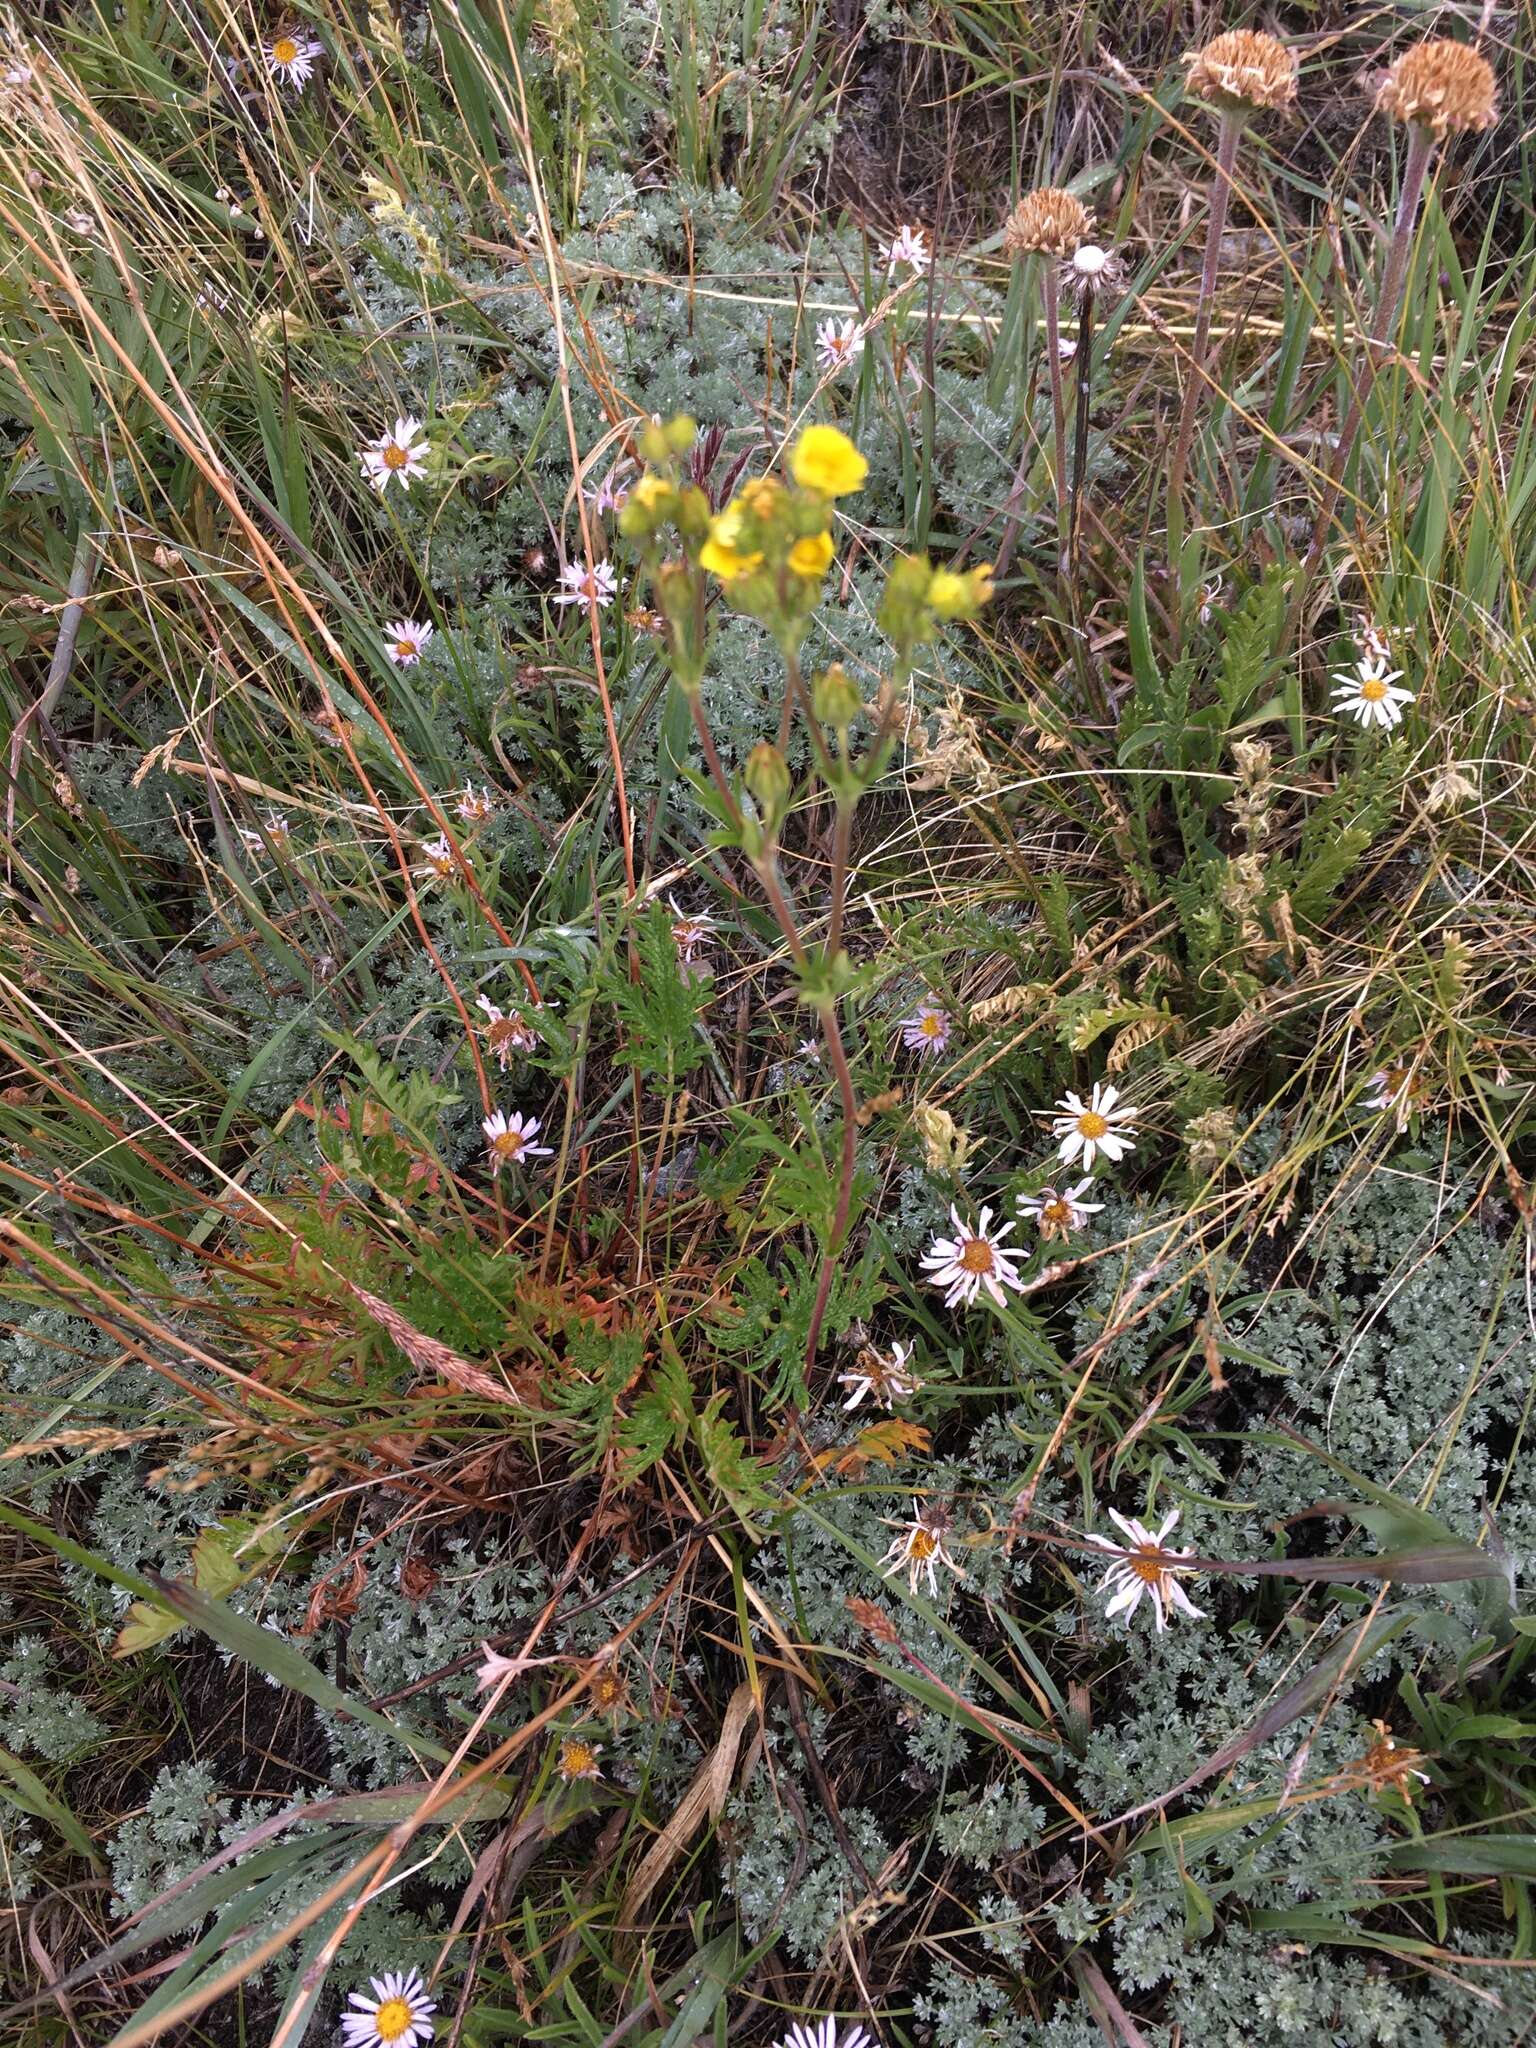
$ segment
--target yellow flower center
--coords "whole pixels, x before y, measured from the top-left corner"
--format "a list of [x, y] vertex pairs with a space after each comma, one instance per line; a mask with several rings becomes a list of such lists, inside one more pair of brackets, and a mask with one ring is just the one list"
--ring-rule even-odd
[[1067, 1227], [1071, 1221], [1071, 1209], [1069, 1203], [1063, 1198], [1059, 1197], [1044, 1204], [1040, 1212], [1042, 1222], [1053, 1227]]
[[971, 1237], [962, 1241], [958, 1262], [963, 1271], [968, 1273], [984, 1275], [993, 1272], [995, 1262], [993, 1248], [985, 1238]]
[[1368, 678], [1361, 681], [1359, 693], [1362, 699], [1371, 703], [1379, 702], [1387, 696], [1388, 686], [1385, 681], [1375, 678]]
[[292, 37], [283, 36], [276, 39], [272, 47], [272, 56], [277, 65], [286, 66], [292, 64], [297, 58], [299, 53], [296, 41]]
[[1129, 1554], [1125, 1561], [1132, 1574], [1145, 1585], [1156, 1585], [1161, 1581], [1168, 1569], [1162, 1553], [1154, 1546], [1141, 1546], [1136, 1551]]
[[1104, 1116], [1094, 1110], [1087, 1110], [1078, 1118], [1077, 1127], [1079, 1134], [1086, 1140], [1095, 1141], [1106, 1135], [1109, 1129], [1108, 1121]]
[[943, 1026], [943, 1019], [935, 1014], [929, 1012], [920, 1019], [919, 1028], [924, 1037], [935, 1038], [942, 1034]]
[[496, 1136], [492, 1141], [492, 1150], [499, 1158], [515, 1160], [520, 1157], [526, 1141], [523, 1132], [508, 1130]]
[[390, 442], [383, 451], [382, 458], [386, 469], [397, 471], [405, 467], [409, 459], [408, 450], [399, 443]]
[[418, 652], [417, 643], [409, 639], [401, 639], [396, 642], [395, 651], [397, 657], [404, 659], [414, 657]]
[[380, 2041], [387, 2044], [397, 2042], [408, 2031], [412, 2023], [411, 2010], [406, 2000], [397, 1997], [386, 2001], [379, 2006], [374, 2017], [375, 2027]]
[[588, 1777], [596, 1774], [596, 1754], [589, 1743], [573, 1739], [562, 1746], [558, 1766], [561, 1775], [568, 1779]]
[[910, 1554], [913, 1558], [925, 1561], [936, 1555], [939, 1547], [939, 1540], [936, 1534], [925, 1526], [918, 1524], [910, 1534], [909, 1548]]

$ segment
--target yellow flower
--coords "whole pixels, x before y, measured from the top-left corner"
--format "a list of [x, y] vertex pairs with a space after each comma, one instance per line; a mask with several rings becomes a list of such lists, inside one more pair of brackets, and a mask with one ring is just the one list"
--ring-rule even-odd
[[821, 578], [834, 559], [834, 544], [830, 532], [824, 531], [820, 534], [803, 537], [795, 542], [788, 555], [788, 566], [794, 574], [807, 578]]
[[942, 569], [934, 571], [929, 584], [926, 601], [939, 618], [949, 620], [974, 617], [980, 606], [992, 597], [991, 565], [983, 565], [964, 573]]
[[829, 497], [837, 497], [862, 489], [868, 470], [868, 461], [839, 429], [824, 425], [813, 425], [806, 428], [797, 439], [790, 453], [790, 468], [795, 481], [803, 487], [818, 491]]
[[667, 503], [674, 494], [675, 486], [663, 477], [647, 473], [634, 484], [629, 494], [630, 501], [649, 511], [656, 511]]
[[760, 551], [741, 552], [736, 545], [740, 537], [743, 509], [740, 500], [734, 500], [712, 522], [709, 536], [700, 551], [699, 559], [701, 566], [725, 582], [748, 573], [760, 566], [763, 558]]
[[952, 616], [966, 606], [968, 591], [966, 579], [958, 573], [948, 570], [936, 570], [933, 575], [927, 593], [927, 601], [941, 617]]

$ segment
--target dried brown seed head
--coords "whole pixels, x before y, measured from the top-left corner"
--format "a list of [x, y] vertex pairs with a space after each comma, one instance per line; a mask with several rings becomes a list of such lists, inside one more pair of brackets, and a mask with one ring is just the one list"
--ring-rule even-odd
[[1273, 37], [1260, 31], [1238, 30], [1220, 34], [1199, 50], [1187, 53], [1185, 61], [1190, 66], [1186, 89], [1197, 97], [1225, 107], [1284, 108], [1294, 103], [1297, 87], [1297, 62], [1293, 53]]
[[1007, 219], [1003, 234], [1003, 247], [1012, 256], [1040, 253], [1062, 257], [1071, 256], [1091, 231], [1093, 221], [1087, 209], [1069, 191], [1048, 186], [1027, 193]]
[[1442, 38], [1432, 38], [1407, 49], [1392, 65], [1378, 95], [1377, 107], [1393, 118], [1428, 129], [1438, 141], [1450, 133], [1489, 128], [1497, 116], [1497, 93], [1493, 71], [1486, 59], [1468, 45]]

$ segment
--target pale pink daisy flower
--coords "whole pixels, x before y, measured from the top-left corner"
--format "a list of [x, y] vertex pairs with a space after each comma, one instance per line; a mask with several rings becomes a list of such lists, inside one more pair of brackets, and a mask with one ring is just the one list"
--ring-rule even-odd
[[1019, 1253], [1013, 1248], [1004, 1249], [1004, 1241], [1015, 1227], [1012, 1221], [991, 1229], [992, 1209], [984, 1206], [974, 1227], [963, 1222], [957, 1206], [952, 1205], [950, 1215], [955, 1234], [951, 1240], [937, 1235], [920, 1259], [930, 1284], [946, 1289], [945, 1306], [973, 1305], [983, 1288], [998, 1306], [1006, 1306], [1006, 1290], [1021, 1291], [1024, 1283], [1014, 1262]]
[[541, 1127], [540, 1120], [515, 1113], [509, 1116], [498, 1110], [482, 1120], [493, 1176], [498, 1175], [503, 1165], [510, 1163], [520, 1164], [531, 1158], [551, 1156], [551, 1148], [535, 1143]]
[[621, 480], [617, 471], [611, 471], [599, 486], [589, 495], [589, 502], [592, 512], [599, 516], [607, 512], [615, 512], [622, 509], [629, 496], [630, 486], [628, 482]]
[[692, 964], [700, 947], [708, 943], [715, 928], [715, 920], [704, 913], [688, 913], [681, 909], [673, 895], [669, 894], [667, 900], [673, 914], [672, 937], [681, 960], [686, 964]]
[[1114, 1593], [1105, 1610], [1105, 1620], [1133, 1612], [1144, 1595], [1152, 1601], [1157, 1632], [1163, 1632], [1169, 1611], [1181, 1612], [1191, 1618], [1204, 1618], [1204, 1612], [1193, 1605], [1180, 1587], [1176, 1574], [1186, 1568], [1179, 1562], [1193, 1552], [1166, 1550], [1165, 1539], [1180, 1519], [1179, 1509], [1171, 1511], [1155, 1534], [1140, 1522], [1111, 1509], [1108, 1514], [1127, 1539], [1123, 1544], [1093, 1532], [1086, 1535], [1086, 1542], [1115, 1555], [1099, 1590]]
[[935, 1507], [926, 1508], [914, 1497], [912, 1522], [901, 1525], [881, 1563], [882, 1574], [891, 1576], [906, 1570], [909, 1590], [915, 1594], [920, 1579], [926, 1577], [929, 1597], [937, 1594], [937, 1567], [942, 1565], [959, 1577], [966, 1576], [947, 1547], [948, 1519]]
[[261, 830], [251, 827], [239, 827], [239, 836], [246, 846], [255, 852], [263, 852], [268, 841], [278, 847], [286, 846], [291, 836], [291, 829], [288, 817], [279, 811], [271, 810], [263, 817]]
[[863, 330], [856, 320], [849, 318], [840, 323], [834, 319], [825, 320], [817, 329], [815, 345], [817, 360], [824, 371], [838, 371], [855, 366], [863, 354], [865, 343]]
[[576, 605], [584, 615], [595, 602], [599, 608], [607, 608], [616, 593], [617, 579], [613, 566], [605, 560], [596, 563], [590, 571], [581, 563], [568, 563], [561, 570], [559, 580], [561, 587], [552, 600], [559, 606]]
[[1080, 1158], [1083, 1169], [1091, 1174], [1099, 1151], [1112, 1163], [1117, 1163], [1136, 1146], [1127, 1127], [1141, 1112], [1119, 1102], [1119, 1091], [1112, 1085], [1095, 1082], [1086, 1105], [1075, 1091], [1068, 1091], [1055, 1107], [1063, 1113], [1053, 1120], [1052, 1135], [1060, 1141], [1058, 1155], [1063, 1164], [1071, 1165]]
[[504, 1681], [517, 1676], [543, 1660], [507, 1656], [492, 1649], [488, 1643], [482, 1641], [482, 1660], [476, 1670], [476, 1694], [495, 1689]]
[[392, 427], [358, 452], [362, 474], [382, 496], [392, 478], [407, 492], [413, 479], [425, 475], [430, 442], [416, 438], [423, 433], [422, 423], [413, 416], [398, 416]]
[[467, 779], [463, 790], [457, 797], [454, 804], [454, 811], [461, 821], [467, 824], [482, 824], [495, 814], [495, 800], [489, 786], [484, 786], [477, 792]]
[[427, 644], [433, 636], [435, 630], [432, 623], [401, 619], [387, 623], [384, 633], [385, 650], [391, 662], [398, 666], [407, 667], [418, 663]]
[[889, 1355], [883, 1354], [872, 1346], [861, 1346], [854, 1367], [838, 1376], [838, 1383], [850, 1389], [849, 1397], [842, 1405], [845, 1412], [855, 1410], [867, 1397], [888, 1411], [900, 1400], [908, 1399], [920, 1383], [911, 1366], [913, 1345], [893, 1339]]
[[923, 229], [904, 224], [885, 251], [887, 274], [893, 274], [901, 265], [906, 265], [918, 276], [924, 274], [932, 261], [931, 253], [927, 246]]
[[1090, 1214], [1102, 1211], [1104, 1204], [1084, 1202], [1081, 1197], [1094, 1183], [1090, 1175], [1062, 1192], [1050, 1187], [1043, 1188], [1036, 1194], [1019, 1197], [1018, 1207], [1021, 1217], [1037, 1222], [1042, 1240], [1064, 1239], [1073, 1231], [1084, 1227]]
[[433, 2039], [435, 2003], [430, 1997], [418, 1970], [392, 1972], [370, 1980], [372, 1998], [358, 1991], [350, 1994], [349, 2002], [360, 2010], [342, 2015], [341, 2026], [345, 2048], [419, 2048]]
[[313, 37], [295, 30], [286, 30], [273, 38], [263, 51], [268, 70], [275, 77], [301, 91], [313, 74], [315, 60], [323, 55], [323, 45]]
[[440, 835], [434, 840], [419, 842], [418, 849], [421, 859], [411, 870], [417, 879], [426, 881], [452, 879], [458, 872], [458, 865], [447, 837]]
[[953, 1015], [928, 997], [919, 1004], [914, 1013], [899, 1024], [904, 1047], [923, 1055], [937, 1056], [946, 1049], [953, 1026]]
[[483, 993], [477, 997], [477, 1005], [485, 1014], [488, 1021], [484, 1035], [488, 1048], [497, 1059], [502, 1070], [506, 1071], [514, 1053], [525, 1053], [536, 1050], [541, 1042], [538, 1035], [519, 1011], [505, 1012]]

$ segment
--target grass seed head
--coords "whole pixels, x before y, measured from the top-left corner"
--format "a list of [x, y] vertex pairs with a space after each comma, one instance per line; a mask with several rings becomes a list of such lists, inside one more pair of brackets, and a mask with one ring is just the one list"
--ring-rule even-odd
[[1297, 62], [1293, 53], [1273, 37], [1260, 31], [1240, 30], [1222, 33], [1198, 50], [1185, 54], [1189, 70], [1186, 84], [1188, 92], [1221, 108], [1287, 108], [1295, 102], [1297, 87]]
[[1003, 231], [1004, 250], [1015, 256], [1039, 253], [1062, 257], [1071, 256], [1092, 230], [1092, 216], [1076, 197], [1062, 188], [1047, 187], [1028, 192], [1009, 216]]
[[1392, 65], [1378, 95], [1377, 107], [1395, 119], [1425, 128], [1439, 141], [1454, 132], [1488, 129], [1497, 117], [1497, 92], [1493, 71], [1486, 59], [1470, 46], [1444, 38], [1431, 38], [1409, 48]]

